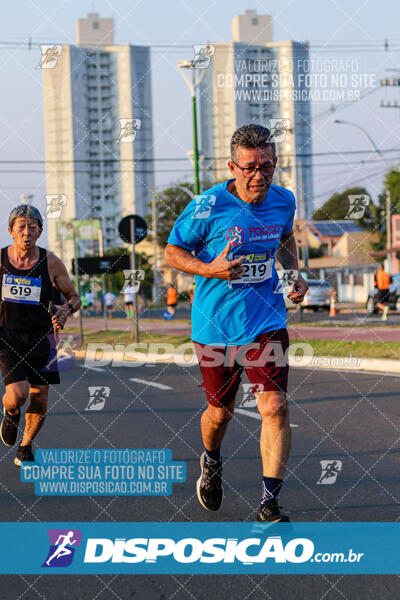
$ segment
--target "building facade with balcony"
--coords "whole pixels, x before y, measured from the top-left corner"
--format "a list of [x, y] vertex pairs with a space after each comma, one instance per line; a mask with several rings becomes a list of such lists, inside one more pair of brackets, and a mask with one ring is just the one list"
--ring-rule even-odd
[[[153, 165], [153, 142], [150, 67], [150, 47], [130, 45], [113, 45], [113, 19], [103, 19], [96, 13], [91, 13], [85, 18], [77, 21], [77, 45], [64, 45], [54, 68], [43, 68], [43, 83], [47, 193], [67, 196], [60, 220], [64, 223], [74, 219], [83, 220], [95, 218], [100, 220], [104, 250], [121, 245], [117, 227], [121, 218], [128, 214], [146, 215], [154, 186]], [[73, 253], [73, 241], [60, 238], [57, 220], [48, 219], [49, 248], [65, 260], [69, 269]], [[79, 242], [79, 255], [99, 253], [101, 243], [97, 240]]]
[[215, 44], [215, 53], [201, 83], [199, 96], [200, 112], [201, 150], [205, 157], [204, 166], [216, 181], [229, 178], [227, 162], [230, 157], [230, 138], [236, 128], [249, 123], [259, 124], [269, 128], [278, 120], [283, 124], [284, 134], [276, 137], [278, 160], [275, 183], [291, 190], [297, 198], [297, 217], [310, 219], [313, 209], [313, 189], [311, 132], [311, 105], [304, 75], [307, 68], [309, 54], [307, 44], [290, 40], [278, 42], [272, 42], [270, 15], [257, 15], [256, 10], [246, 10], [245, 14], [235, 17], [232, 22], [233, 41]]

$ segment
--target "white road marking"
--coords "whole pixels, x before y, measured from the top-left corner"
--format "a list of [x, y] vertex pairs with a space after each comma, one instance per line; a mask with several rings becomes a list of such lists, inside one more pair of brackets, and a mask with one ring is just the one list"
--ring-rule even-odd
[[80, 367], [89, 370], [91, 370], [100, 372], [104, 372], [106, 370], [103, 368], [91, 366], [87, 366], [83, 364], [80, 365]]
[[[253, 412], [243, 409], [239, 408], [235, 408], [235, 412], [238, 413], [251, 417], [262, 421], [261, 416], [259, 413]], [[296, 424], [294, 424], [290, 423], [290, 427], [300, 427]]]
[[166, 390], [172, 390], [173, 388], [157, 382], [149, 381], [137, 378], [130, 378], [130, 382], [131, 381], [144, 384], [150, 386], [155, 387], [159, 389]]

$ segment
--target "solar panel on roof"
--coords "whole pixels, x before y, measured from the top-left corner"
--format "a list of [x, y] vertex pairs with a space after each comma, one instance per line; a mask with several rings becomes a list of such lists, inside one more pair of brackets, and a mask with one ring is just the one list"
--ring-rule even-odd
[[351, 220], [345, 220], [335, 221], [331, 221], [312, 221], [312, 224], [322, 236], [330, 236], [334, 237], [343, 235], [345, 233], [356, 233], [364, 231], [358, 224]]

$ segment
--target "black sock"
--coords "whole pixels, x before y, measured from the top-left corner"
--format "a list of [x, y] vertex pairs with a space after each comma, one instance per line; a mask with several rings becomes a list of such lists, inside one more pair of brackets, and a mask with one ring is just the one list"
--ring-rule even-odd
[[268, 500], [273, 499], [277, 500], [281, 488], [284, 480], [280, 479], [271, 477], [263, 477], [262, 486], [262, 491], [261, 506]]
[[208, 450], [205, 448], [204, 448], [206, 461], [206, 463], [208, 459], [215, 462], [219, 462], [221, 459], [220, 451], [220, 447], [216, 448], [218, 449], [212, 450]]

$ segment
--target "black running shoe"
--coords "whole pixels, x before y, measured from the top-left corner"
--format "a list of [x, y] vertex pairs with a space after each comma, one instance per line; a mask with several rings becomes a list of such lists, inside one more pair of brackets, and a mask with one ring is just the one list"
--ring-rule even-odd
[[206, 462], [205, 459], [205, 452], [200, 457], [201, 475], [196, 484], [198, 500], [206, 510], [217, 511], [220, 507], [223, 499], [222, 476], [222, 461]]
[[280, 512], [279, 507], [275, 499], [269, 499], [264, 503], [260, 506], [257, 516], [257, 521], [262, 522], [272, 522], [270, 523], [279, 522], [291, 522], [288, 516]]
[[34, 458], [34, 454], [30, 445], [23, 446], [19, 445], [14, 461], [15, 465], [20, 466], [22, 462], [31, 462], [35, 460]]
[[20, 408], [17, 414], [11, 415], [4, 407], [3, 412], [4, 416], [0, 427], [0, 435], [1, 439], [6, 446], [13, 446], [15, 443], [17, 438], [19, 421], [20, 421]]

